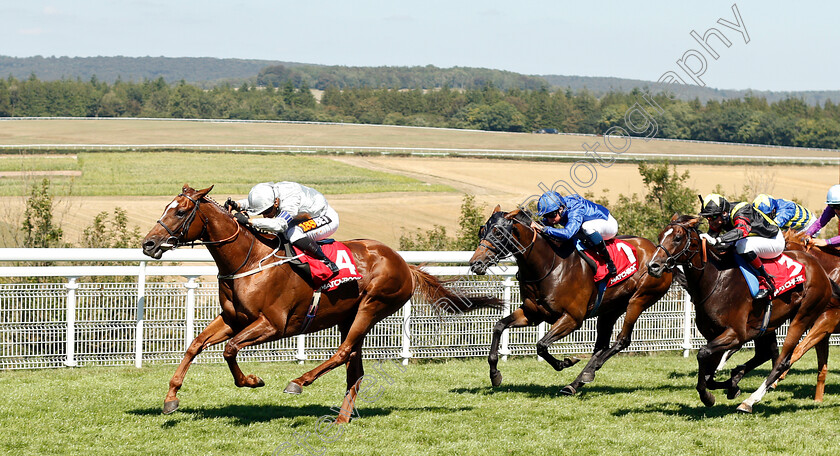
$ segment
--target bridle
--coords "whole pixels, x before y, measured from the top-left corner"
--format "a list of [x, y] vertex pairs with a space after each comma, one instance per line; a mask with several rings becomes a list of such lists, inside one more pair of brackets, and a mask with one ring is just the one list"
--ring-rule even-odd
[[[696, 270], [704, 270], [705, 262], [701, 257], [701, 263], [699, 267], [695, 266], [692, 260], [694, 256], [701, 252], [701, 247], [702, 241], [699, 236], [699, 232], [696, 227], [691, 226], [687, 226], [679, 222], [673, 221], [668, 224], [668, 227], [679, 227], [685, 230], [687, 234], [687, 239], [679, 252], [673, 254], [666, 249], [661, 243], [657, 245], [653, 255], [660, 249], [666, 254], [665, 269], [669, 271], [678, 265], [684, 265]], [[697, 250], [692, 250], [691, 246], [695, 237], [691, 235], [692, 232], [698, 235]], [[678, 258], [688, 254], [683, 262], [679, 262]]]
[[[177, 232], [169, 227], [160, 218], [156, 222], [163, 227], [170, 236], [167, 240], [167, 244], [171, 245], [173, 249], [181, 246], [212, 245], [226, 243], [236, 238], [241, 230], [240, 223], [236, 223], [237, 229], [234, 234], [224, 239], [216, 241], [200, 241], [206, 235], [208, 222], [206, 217], [199, 209], [201, 198], [195, 199], [182, 192], [178, 197], [183, 197], [195, 204], [189, 214], [185, 218], [181, 225], [181, 230]], [[191, 226], [197, 215], [201, 220], [203, 224], [202, 229], [195, 241], [184, 242], [183, 240], [188, 233]]]
[[[490, 220], [483, 226], [479, 229], [479, 248], [483, 248], [491, 252], [490, 263], [497, 264], [500, 259], [512, 254], [514, 250], [520, 252], [526, 259], [536, 242], [537, 235], [537, 231], [533, 229], [533, 236], [528, 246], [522, 249], [510, 248], [504, 248], [516, 241], [513, 235], [513, 223], [517, 223], [530, 228], [530, 217], [523, 212], [518, 212], [511, 220], [511, 224], [504, 227], [504, 236], [508, 239], [505, 244], [496, 245], [491, 240], [487, 239], [488, 235], [494, 238], [494, 240], [502, 240], [493, 234], [500, 228], [498, 225], [490, 225]], [[539, 282], [546, 278], [554, 269], [556, 261], [556, 255], [553, 255], [552, 264], [540, 278], [535, 280], [526, 280], [519, 277], [519, 282]]]

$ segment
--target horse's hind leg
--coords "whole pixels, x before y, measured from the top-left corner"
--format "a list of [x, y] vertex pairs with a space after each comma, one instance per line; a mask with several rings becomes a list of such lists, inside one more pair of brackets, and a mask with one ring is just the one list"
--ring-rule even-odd
[[[798, 314], [794, 317], [789, 326], [788, 332], [776, 363], [767, 378], [754, 393], [737, 407], [737, 411], [751, 414], [754, 404], [762, 399], [771, 385], [778, 380], [782, 373], [786, 372], [804, 353], [818, 342], [830, 334], [837, 324], [836, 316], [829, 312], [825, 312], [817, 316], [813, 316]], [[799, 343], [801, 337], [812, 323], [811, 332]]]
[[738, 384], [745, 375], [757, 367], [769, 360], [774, 363], [778, 355], [777, 337], [775, 331], [769, 331], [760, 337], [755, 339], [755, 349], [754, 356], [744, 364], [736, 366], [732, 371], [728, 381], [724, 382], [724, 386], [727, 390], [727, 398], [731, 400], [739, 396], [741, 392]]
[[236, 360], [236, 356], [241, 349], [251, 345], [255, 345], [277, 339], [282, 335], [264, 315], [260, 315], [260, 317], [234, 336], [226, 345], [223, 354], [223, 356], [228, 365], [237, 387], [249, 387], [254, 388], [264, 386], [263, 380], [252, 374], [246, 376], [240, 369]]
[[346, 364], [346, 380], [347, 390], [338, 416], [335, 422], [336, 424], [349, 423], [356, 409], [355, 402], [358, 394], [360, 390], [364, 375], [364, 370], [362, 360], [362, 340], [352, 349], [349, 359]]
[[580, 327], [581, 322], [576, 320], [567, 313], [564, 313], [552, 326], [542, 339], [538, 342], [536, 348], [537, 354], [548, 362], [555, 370], [560, 371], [577, 363], [579, 358], [566, 358], [562, 361], [557, 360], [554, 356], [549, 353], [549, 348], [553, 343], [569, 334], [576, 329]]
[[229, 339], [233, 333], [233, 329], [225, 323], [220, 314], [192, 341], [175, 373], [171, 379], [169, 385], [169, 390], [165, 399], [163, 413], [168, 414], [174, 412], [179, 407], [179, 401], [177, 398], [177, 393], [181, 387], [187, 371], [195, 357], [206, 348]]
[[[594, 380], [595, 372], [603, 365], [606, 360], [625, 347], [620, 345], [621, 337], [611, 348], [609, 344], [613, 326], [622, 313], [614, 311], [613, 313], [599, 316], [597, 320], [597, 335], [592, 356], [589, 361], [578, 376], [573, 382], [561, 389], [560, 393], [564, 395], [574, 395], [584, 384], [589, 383]], [[629, 336], [626, 343], [629, 344]]]
[[[382, 318], [375, 319], [376, 315], [380, 314], [384, 316], [391, 313], [381, 311], [377, 312], [367, 312], [360, 310], [357, 314], [350, 327], [346, 338], [339, 346], [335, 354], [318, 366], [298, 378], [291, 381], [287, 386], [284, 392], [295, 394], [300, 394], [302, 391], [302, 387], [307, 386], [313, 382], [319, 377], [342, 364], [347, 363], [351, 358], [353, 352], [353, 348], [360, 344], [369, 331], [377, 321]], [[382, 304], [378, 305], [369, 302], [360, 304], [360, 309], [372, 307], [375, 308], [383, 306]]]
[[509, 328], [523, 327], [535, 323], [526, 317], [523, 309], [520, 307], [508, 316], [501, 319], [496, 323], [493, 330], [491, 344], [488, 357], [488, 361], [490, 369], [490, 376], [492, 387], [498, 387], [502, 381], [502, 376], [500, 372], [497, 368], [499, 358], [498, 354], [501, 337], [503, 332]]

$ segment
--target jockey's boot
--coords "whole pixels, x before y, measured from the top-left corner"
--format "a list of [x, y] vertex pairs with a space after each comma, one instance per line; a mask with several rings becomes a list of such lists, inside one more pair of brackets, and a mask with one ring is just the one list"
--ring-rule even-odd
[[609, 254], [604, 240], [602, 239], [599, 243], [595, 244], [594, 247], [597, 253], [603, 258], [606, 263], [608, 270], [608, 275], [613, 276], [617, 273], [617, 269]]
[[[760, 284], [760, 288], [754, 299], [759, 300], [767, 299], [773, 296], [775, 290], [772, 277], [768, 274], [763, 265], [760, 258], [752, 252], [743, 254], [753, 268], [757, 271]], [[761, 287], [762, 282], [765, 286]]]
[[293, 243], [294, 246], [302, 250], [310, 256], [322, 262], [330, 269], [331, 273], [330, 278], [336, 276], [339, 272], [338, 266], [325, 255], [319, 244], [305, 235], [303, 238], [299, 239]]

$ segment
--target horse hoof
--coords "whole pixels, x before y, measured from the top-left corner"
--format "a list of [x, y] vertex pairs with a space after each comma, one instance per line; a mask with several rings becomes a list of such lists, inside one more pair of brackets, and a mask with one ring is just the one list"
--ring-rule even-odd
[[563, 362], [564, 367], [566, 368], [570, 367], [574, 365], [580, 361], [580, 359], [576, 357], [566, 357]]
[[285, 390], [284, 388], [284, 393], [293, 394], [297, 395], [302, 393], [302, 386], [292, 381], [286, 386]]
[[573, 396], [577, 392], [574, 387], [570, 386], [572, 385], [568, 385], [566, 386], [560, 390], [560, 394], [562, 395], [569, 396]]
[[265, 386], [265, 382], [259, 377], [258, 376], [250, 375], [249, 377], [250, 383], [248, 386], [252, 388], [256, 388]]
[[736, 388], [730, 388], [727, 393], [727, 398], [730, 400], [734, 399], [741, 395], [742, 391], [739, 387], [734, 387]]
[[165, 403], [163, 409], [163, 414], [167, 415], [172, 413], [176, 411], [179, 407], [179, 399], [176, 399], [172, 401], [165, 401]]
[[500, 371], [496, 370], [495, 371], [491, 371], [490, 375], [491, 383], [493, 387], [497, 387], [501, 385], [502, 381], [502, 375]]
[[705, 406], [710, 407], [714, 405], [716, 401], [715, 396], [709, 392], [708, 391], [704, 393], [706, 394], [701, 393], [700, 396], [701, 400]]
[[745, 403], [741, 403], [737, 408], [736, 411], [743, 413], [749, 414], [752, 413], [753, 408], [752, 407], [752, 406]]

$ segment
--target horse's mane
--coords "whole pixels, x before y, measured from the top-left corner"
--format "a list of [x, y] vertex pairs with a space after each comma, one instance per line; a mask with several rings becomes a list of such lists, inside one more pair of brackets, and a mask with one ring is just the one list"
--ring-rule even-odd
[[824, 247], [820, 247], [806, 244], [806, 239], [810, 239], [810, 236], [803, 232], [796, 232], [789, 230], [784, 233], [784, 236], [786, 243], [794, 244], [807, 252], [813, 252], [813, 248], [825, 254], [835, 256], [840, 256], [840, 249], [828, 246]]
[[[272, 233], [267, 233], [259, 230], [249, 225], [244, 226], [240, 225], [240, 228], [243, 228], [252, 235], [259, 241], [268, 247], [273, 249], [277, 247], [278, 243], [282, 243], [282, 238], [279, 236]], [[229, 218], [234, 219], [233, 215], [214, 199], [208, 195], [203, 195], [205, 196], [201, 199], [212, 204]]]

